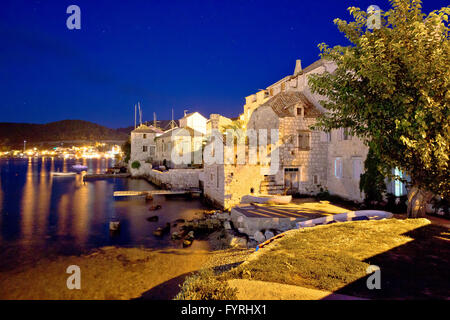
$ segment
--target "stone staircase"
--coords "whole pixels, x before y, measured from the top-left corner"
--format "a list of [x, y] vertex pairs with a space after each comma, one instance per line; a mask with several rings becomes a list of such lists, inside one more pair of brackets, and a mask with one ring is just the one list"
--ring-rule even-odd
[[272, 195], [279, 194], [283, 194], [284, 190], [284, 185], [277, 184], [275, 180], [275, 177], [269, 175], [264, 177], [264, 179], [260, 184], [259, 194], [268, 194]]

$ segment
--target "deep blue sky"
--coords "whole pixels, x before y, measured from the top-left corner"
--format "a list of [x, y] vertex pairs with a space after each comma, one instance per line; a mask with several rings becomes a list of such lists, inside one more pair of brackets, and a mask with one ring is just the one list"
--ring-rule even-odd
[[[383, 0], [357, 1], [300, 1], [286, 0], [268, 1], [256, 0], [234, 1], [230, 0], [212, 1], [171, 1], [131, 0], [127, 1], [95, 0], [46, 1], [2, 0], [0, 6], [0, 122], [24, 122], [43, 123], [66, 119], [83, 119], [111, 127], [131, 126], [134, 120], [134, 104], [140, 100], [145, 120], [152, 120], [154, 110], [159, 119], [170, 119], [172, 106], [176, 118], [181, 118], [184, 109], [199, 111], [207, 117], [212, 113], [219, 113], [232, 117], [241, 113], [245, 97], [293, 72], [295, 60], [301, 58], [303, 68], [318, 59], [318, 43], [325, 42], [331, 45], [348, 43], [333, 23], [334, 18], [351, 19], [346, 8], [356, 6], [366, 9], [370, 4], [376, 4], [382, 9], [389, 9], [389, 3]], [[76, 3], [81, 9], [81, 30], [67, 30], [66, 25], [66, 7]], [[426, 12], [448, 5], [448, 1], [426, 0], [423, 6]]]

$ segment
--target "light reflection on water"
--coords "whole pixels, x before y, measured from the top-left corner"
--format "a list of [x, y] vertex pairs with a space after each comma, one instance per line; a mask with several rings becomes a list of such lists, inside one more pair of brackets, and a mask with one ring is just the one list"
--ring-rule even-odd
[[[150, 204], [141, 199], [132, 199], [124, 201], [113, 200], [113, 192], [117, 190], [147, 190], [155, 188], [145, 181], [133, 179], [108, 179], [91, 181], [84, 183], [81, 174], [68, 177], [58, 177], [50, 175], [52, 171], [70, 171], [75, 160], [47, 158], [30, 158], [26, 159], [0, 159], [0, 268], [13, 268], [15, 264], [32, 261], [43, 256], [79, 253], [86, 249], [108, 245], [158, 247], [175, 246], [168, 238], [158, 239], [153, 237], [152, 232], [157, 227], [179, 218], [190, 219], [200, 209], [206, 208], [198, 199], [154, 197], [153, 204], [161, 204], [162, 208], [154, 213], [147, 210]], [[111, 160], [85, 159], [81, 163], [88, 165], [88, 173], [100, 173], [111, 165]], [[109, 231], [109, 221], [116, 216], [121, 222], [121, 229], [119, 234], [112, 236]], [[156, 213], [161, 219], [156, 223], [147, 222], [146, 218]]]

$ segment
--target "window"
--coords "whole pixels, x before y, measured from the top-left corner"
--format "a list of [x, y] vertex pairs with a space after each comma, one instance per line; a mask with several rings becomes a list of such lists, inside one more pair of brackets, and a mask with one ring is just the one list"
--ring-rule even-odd
[[303, 131], [298, 133], [298, 148], [302, 150], [309, 150], [310, 148], [310, 132], [308, 131]]
[[301, 107], [297, 107], [296, 110], [296, 115], [299, 116], [304, 116], [303, 112], [303, 108]]
[[348, 128], [344, 128], [343, 130], [342, 128], [342, 139], [345, 140], [351, 140], [351, 136], [349, 132], [349, 129]]
[[[394, 185], [394, 195], [397, 197], [399, 197], [405, 194], [404, 190], [404, 184], [403, 182], [398, 180], [395, 180], [393, 181]], [[400, 177], [400, 178], [404, 178], [403, 172], [396, 168], [394, 170], [394, 175]]]
[[148, 147], [147, 146], [143, 146], [143, 152], [147, 152], [148, 151]]
[[150, 156], [154, 156], [155, 154], [155, 148], [157, 147], [153, 146], [150, 146]]
[[145, 134], [143, 134], [143, 138], [146, 139], [147, 135]]
[[359, 181], [362, 173], [362, 159], [358, 157], [352, 159], [353, 179]]
[[334, 173], [336, 178], [341, 178], [343, 177], [342, 162], [342, 158], [338, 157], [339, 158], [335, 158], [334, 165]]
[[217, 173], [217, 178], [216, 183], [217, 181], [216, 188], [219, 188], [219, 166], [216, 167]]
[[319, 182], [318, 175], [313, 175], [313, 184], [317, 185]]

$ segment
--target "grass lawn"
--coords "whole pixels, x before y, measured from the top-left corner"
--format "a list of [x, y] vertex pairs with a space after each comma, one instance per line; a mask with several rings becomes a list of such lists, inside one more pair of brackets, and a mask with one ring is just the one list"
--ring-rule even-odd
[[[294, 285], [330, 291], [337, 293], [369, 298], [393, 299], [436, 298], [448, 298], [450, 294], [450, 232], [448, 228], [430, 224], [427, 219], [412, 219], [406, 220], [389, 219], [377, 221], [359, 221], [334, 224], [290, 231], [282, 238], [261, 249], [239, 266], [219, 276], [223, 279], [249, 279]], [[367, 276], [366, 269], [371, 264], [379, 266], [381, 270], [381, 290], [368, 290], [366, 284]]]

